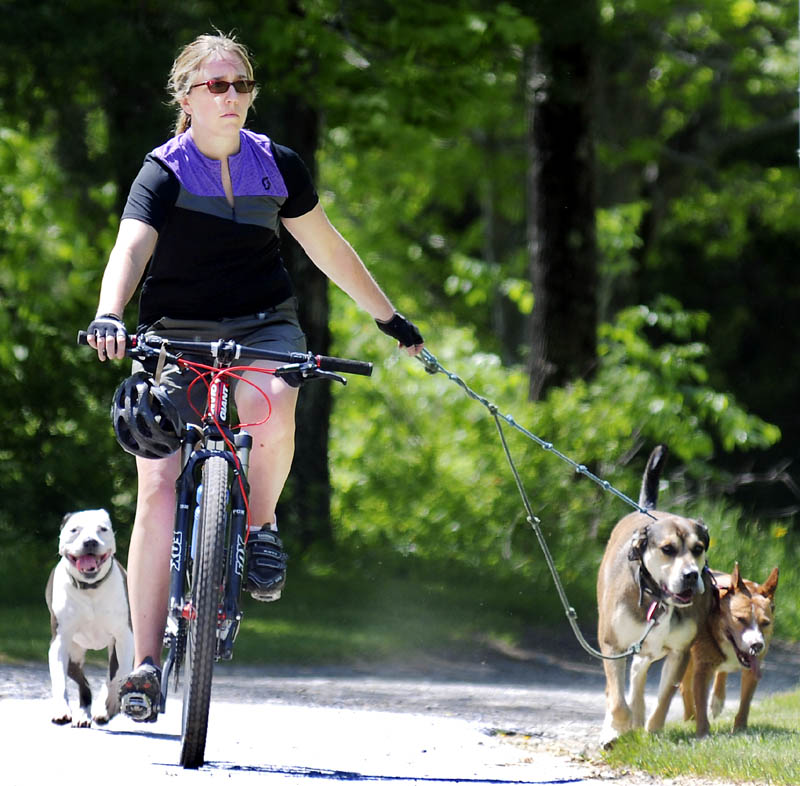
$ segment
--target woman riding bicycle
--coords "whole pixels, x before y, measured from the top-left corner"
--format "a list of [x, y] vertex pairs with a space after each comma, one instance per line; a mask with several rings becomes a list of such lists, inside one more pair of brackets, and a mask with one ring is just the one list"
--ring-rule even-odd
[[[143, 277], [138, 320], [140, 330], [152, 329], [165, 336], [201, 340], [232, 339], [244, 344], [285, 351], [305, 352], [305, 338], [299, 325], [292, 286], [280, 255], [279, 230], [281, 225], [295, 237], [311, 260], [412, 356], [422, 351], [423, 339], [415, 326], [396, 311], [355, 252], [327, 219], [305, 165], [293, 150], [243, 128], [257, 90], [247, 50], [233, 38], [217, 34], [200, 36], [181, 51], [172, 67], [168, 86], [179, 109], [175, 136], [148, 154], [131, 188], [102, 281], [97, 315], [86, 330], [100, 360], [123, 358], [127, 334], [121, 315]], [[154, 721], [157, 715], [161, 655], [167, 611], [170, 549], [175, 505], [175, 482], [180, 470], [180, 454], [149, 444], [146, 427], [130, 451], [137, 454], [138, 496], [127, 565], [136, 666], [122, 688], [123, 710], [125, 692], [152, 696], [150, 708], [130, 713], [136, 721]], [[254, 438], [249, 473], [253, 529], [248, 542], [247, 591], [260, 600], [277, 600], [285, 580], [286, 557], [277, 531], [275, 508], [290, 469], [294, 451], [294, 416], [298, 390], [273, 375], [249, 375], [269, 396], [272, 408], [268, 421], [247, 428]], [[159, 379], [187, 423], [198, 420], [185, 394], [192, 375], [169, 365]], [[235, 389], [235, 401], [241, 422], [256, 423], [263, 417], [263, 397], [249, 384]]]

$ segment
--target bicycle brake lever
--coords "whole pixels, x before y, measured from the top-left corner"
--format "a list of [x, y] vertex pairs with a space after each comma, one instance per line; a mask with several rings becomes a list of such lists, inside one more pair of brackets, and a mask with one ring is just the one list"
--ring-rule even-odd
[[280, 377], [295, 378], [305, 382], [321, 378], [327, 378], [345, 385], [347, 384], [347, 379], [335, 373], [319, 369], [313, 361], [307, 361], [302, 363], [286, 365], [276, 368], [274, 371], [275, 376]]
[[309, 379], [324, 377], [332, 380], [337, 381], [344, 385], [347, 385], [347, 379], [340, 375], [333, 372], [316, 369], [313, 374]]

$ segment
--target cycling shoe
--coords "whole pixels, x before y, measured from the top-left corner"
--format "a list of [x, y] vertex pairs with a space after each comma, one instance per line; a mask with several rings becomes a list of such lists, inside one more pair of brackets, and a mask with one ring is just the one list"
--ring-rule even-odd
[[153, 664], [152, 658], [147, 657], [140, 666], [130, 673], [123, 683], [120, 692], [121, 709], [124, 714], [136, 722], [155, 722], [159, 711], [160, 699], [161, 670]]
[[251, 533], [247, 543], [247, 573], [245, 588], [254, 599], [265, 602], [275, 601], [280, 598], [286, 579], [286, 565], [288, 557], [283, 550], [283, 544], [277, 533], [267, 526], [255, 533]]

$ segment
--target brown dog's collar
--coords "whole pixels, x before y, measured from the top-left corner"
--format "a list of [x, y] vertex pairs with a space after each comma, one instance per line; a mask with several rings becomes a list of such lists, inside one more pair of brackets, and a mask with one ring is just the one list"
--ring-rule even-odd
[[639, 606], [645, 607], [645, 594], [652, 596], [656, 602], [660, 603], [663, 599], [663, 593], [660, 586], [655, 580], [642, 562], [637, 560], [634, 570], [634, 576], [639, 589]]

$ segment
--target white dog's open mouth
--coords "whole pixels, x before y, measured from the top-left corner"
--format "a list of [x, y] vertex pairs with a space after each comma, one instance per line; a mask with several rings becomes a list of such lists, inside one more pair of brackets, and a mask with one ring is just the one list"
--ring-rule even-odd
[[75, 555], [69, 554], [68, 558], [81, 574], [87, 576], [94, 576], [109, 557], [111, 553], [99, 554], [101, 555], [91, 554]]

